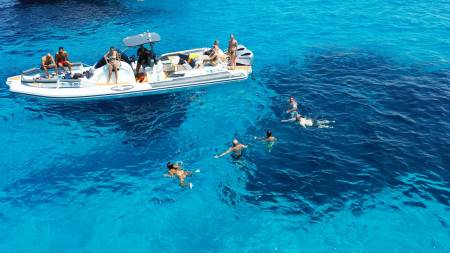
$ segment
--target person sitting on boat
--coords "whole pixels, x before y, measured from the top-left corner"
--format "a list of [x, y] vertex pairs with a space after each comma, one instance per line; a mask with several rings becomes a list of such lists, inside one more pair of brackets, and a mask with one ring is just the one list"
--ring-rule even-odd
[[168, 170], [168, 173], [164, 175], [170, 177], [172, 177], [177, 176], [179, 180], [179, 185], [184, 187], [189, 185], [192, 189], [192, 185], [191, 183], [187, 184], [185, 182], [186, 177], [191, 176], [192, 174], [192, 172], [186, 171], [182, 169], [182, 164], [180, 163], [175, 163], [167, 162], [166, 166]]
[[116, 78], [115, 82], [117, 85], [118, 79], [118, 69], [120, 65], [120, 56], [116, 49], [114, 47], [110, 47], [110, 49], [104, 56], [104, 58], [106, 62], [109, 66], [108, 67], [109, 71], [108, 76], [107, 83], [109, 83], [111, 78], [112, 72], [113, 71], [115, 72], [115, 76]]
[[196, 53], [190, 53], [188, 57], [188, 65], [189, 63], [192, 68], [201, 68], [203, 65], [203, 56]]
[[140, 46], [137, 51], [138, 61], [137, 59], [136, 75], [138, 75], [141, 67], [145, 69], [145, 67], [143, 66], [150, 64], [150, 61], [152, 57], [152, 52], [146, 48], [145, 49], [144, 45], [140, 45]]
[[58, 68], [54, 58], [53, 57], [50, 53], [48, 53], [42, 57], [41, 60], [41, 67], [45, 72], [46, 77], [49, 78], [49, 76], [48, 69], [53, 68], [54, 68], [56, 73], [58, 73]]
[[226, 61], [227, 55], [223, 53], [223, 52], [219, 47], [219, 41], [217, 40], [215, 40], [213, 46], [210, 50], [206, 51], [209, 56], [209, 62], [214, 66], [216, 65], [220, 62]]
[[238, 43], [234, 36], [234, 34], [231, 34], [230, 37], [228, 48], [228, 54], [230, 58], [230, 68], [233, 69], [236, 67], [236, 61], [237, 57], [236, 52], [237, 54]]
[[210, 51], [209, 58], [209, 62], [210, 60], [211, 65], [216, 66], [219, 61], [219, 41], [217, 40], [215, 40], [213, 46]]
[[233, 153], [234, 158], [238, 158], [242, 156], [242, 151], [249, 146], [242, 144], [235, 138], [232, 142], [232, 146], [220, 155], [215, 155], [214, 158], [219, 158], [226, 155], [230, 153]]
[[66, 52], [63, 47], [59, 47], [57, 54], [55, 56], [57, 65], [63, 69], [65, 68], [63, 67], [68, 67], [70, 74], [72, 71], [72, 64], [69, 62], [67, 50]]

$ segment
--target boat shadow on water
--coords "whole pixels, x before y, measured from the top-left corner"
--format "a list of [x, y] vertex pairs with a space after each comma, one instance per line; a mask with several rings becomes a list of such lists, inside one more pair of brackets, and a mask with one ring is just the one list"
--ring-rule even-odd
[[[260, 208], [285, 214], [301, 214], [309, 216], [313, 222], [345, 208], [351, 209], [354, 215], [359, 215], [379, 204], [398, 209], [388, 203], [373, 202], [373, 195], [387, 188], [400, 189], [400, 195], [405, 199], [404, 204], [425, 207], [420, 198], [427, 199], [431, 196], [438, 202], [449, 205], [449, 198], [445, 190], [423, 181], [406, 180], [407, 175], [419, 175], [450, 187], [445, 180], [449, 175], [445, 168], [450, 161], [446, 155], [438, 150], [445, 150], [446, 135], [450, 130], [450, 125], [442, 119], [450, 117], [449, 113], [441, 105], [450, 103], [449, 97], [444, 94], [450, 90], [444, 88], [450, 77], [449, 71], [429, 72], [413, 67], [397, 64], [383, 57], [365, 52], [326, 52], [307, 56], [303, 65], [269, 66], [262, 72], [261, 83], [279, 94], [272, 98], [271, 107], [275, 115], [267, 115], [248, 130], [248, 135], [252, 136], [270, 129], [279, 140], [269, 152], [262, 143], [254, 143], [245, 158], [247, 163], [239, 163], [246, 178], [244, 187], [232, 181], [223, 185], [221, 194], [223, 201], [233, 206], [246, 203]], [[291, 123], [280, 123], [280, 120], [290, 116], [285, 113], [288, 98], [292, 95], [299, 100], [300, 112], [310, 118], [334, 120], [334, 128], [304, 128]]]
[[[126, 179], [132, 177], [144, 181], [153, 176], [160, 177], [162, 173], [153, 169], [160, 166], [157, 161], [175, 156], [176, 150], [167, 148], [171, 129], [176, 129], [182, 122], [189, 104], [197, 93], [183, 92], [183, 94], [163, 94], [146, 97], [127, 98], [111, 101], [79, 102], [61, 103], [31, 97], [17, 96], [10, 99], [19, 99], [21, 104], [25, 104], [24, 108], [28, 111], [37, 119], [44, 118], [51, 122], [59, 122], [70, 131], [70, 127], [74, 125], [80, 125], [84, 132], [79, 138], [85, 141], [92, 137], [92, 142], [101, 144], [103, 139], [119, 143], [110, 148], [98, 148], [85, 153], [80, 157], [72, 152], [63, 159], [54, 158], [50, 166], [32, 171], [27, 176], [7, 185], [2, 190], [5, 195], [0, 200], [18, 204], [35, 205], [58, 200], [62, 204], [69, 195], [75, 193], [87, 195], [98, 194], [105, 190], [129, 194], [137, 187]], [[78, 182], [91, 182], [89, 187], [80, 186]], [[68, 147], [74, 147], [78, 144], [72, 144]]]
[[178, 127], [182, 122], [187, 108], [190, 102], [191, 95], [185, 93], [184, 95], [172, 94], [161, 94], [148, 97], [137, 97], [112, 100], [66, 102], [56, 101], [31, 97], [20, 97], [28, 102], [24, 109], [37, 113], [36, 117], [61, 117], [67, 120], [81, 124], [86, 131], [92, 131], [98, 133], [98, 128], [111, 128], [107, 130], [116, 133], [123, 132], [126, 136], [123, 142], [132, 144], [136, 146], [169, 130], [169, 129]]

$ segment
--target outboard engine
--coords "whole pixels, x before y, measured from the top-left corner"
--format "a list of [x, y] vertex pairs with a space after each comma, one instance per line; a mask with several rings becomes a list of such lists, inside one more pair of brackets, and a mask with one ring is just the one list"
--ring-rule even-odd
[[236, 53], [237, 57], [236, 60], [236, 64], [238, 65], [251, 66], [252, 64], [253, 58], [254, 56], [252, 51], [248, 50], [245, 46], [239, 44]]

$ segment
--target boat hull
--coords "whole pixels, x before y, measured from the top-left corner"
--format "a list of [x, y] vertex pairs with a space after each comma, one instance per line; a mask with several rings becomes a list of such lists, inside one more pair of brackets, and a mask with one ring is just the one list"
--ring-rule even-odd
[[248, 75], [242, 72], [238, 75], [232, 76], [226, 76], [214, 78], [206, 77], [203, 79], [195, 78], [187, 79], [189, 78], [156, 83], [155, 84], [143, 83], [122, 83], [118, 85], [112, 84], [97, 85], [92, 87], [80, 88], [41, 88], [37, 86], [29, 85], [24, 85], [19, 82], [7, 82], [12, 92], [45, 99], [70, 101], [79, 100], [104, 100], [111, 99], [154, 95], [194, 89], [214, 85], [227, 84], [248, 79]]
[[[168, 53], [161, 56], [156, 64], [140, 69], [138, 74], [135, 74], [136, 68], [136, 62], [120, 61], [117, 74], [109, 75], [109, 65], [92, 67], [82, 63], [73, 63], [71, 75], [56, 73], [50, 73], [50, 78], [37, 68], [30, 69], [17, 76], [9, 77], [6, 82], [11, 92], [54, 100], [94, 100], [141, 96], [171, 92], [243, 80], [247, 79], [252, 72], [251, 61], [248, 61], [248, 65], [243, 65], [230, 69], [227, 63], [222, 60], [215, 64], [211, 63], [208, 56], [203, 55], [209, 48], [198, 48], [182, 51]], [[241, 46], [247, 54], [253, 53]], [[189, 64], [187, 59], [192, 56], [193, 60]]]

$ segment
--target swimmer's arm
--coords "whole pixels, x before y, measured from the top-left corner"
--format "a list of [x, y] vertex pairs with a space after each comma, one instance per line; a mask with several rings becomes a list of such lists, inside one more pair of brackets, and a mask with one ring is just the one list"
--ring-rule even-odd
[[108, 61], [107, 57], [109, 53], [109, 50], [108, 52], [104, 54], [104, 58], [106, 63], [108, 63]]
[[255, 136], [254, 139], [256, 140], [263, 141], [267, 138], [263, 137], [259, 137]]
[[291, 119], [282, 120], [280, 121], [284, 123], [287, 122], [294, 122], [295, 120], [295, 118], [291, 118]]
[[231, 152], [232, 152], [232, 148], [230, 148], [224, 152], [223, 153], [219, 155], [215, 155], [214, 158], [219, 158], [226, 155]]
[[167, 172], [169, 173], [164, 174], [164, 176], [169, 177], [174, 177], [174, 173], [171, 171]]

